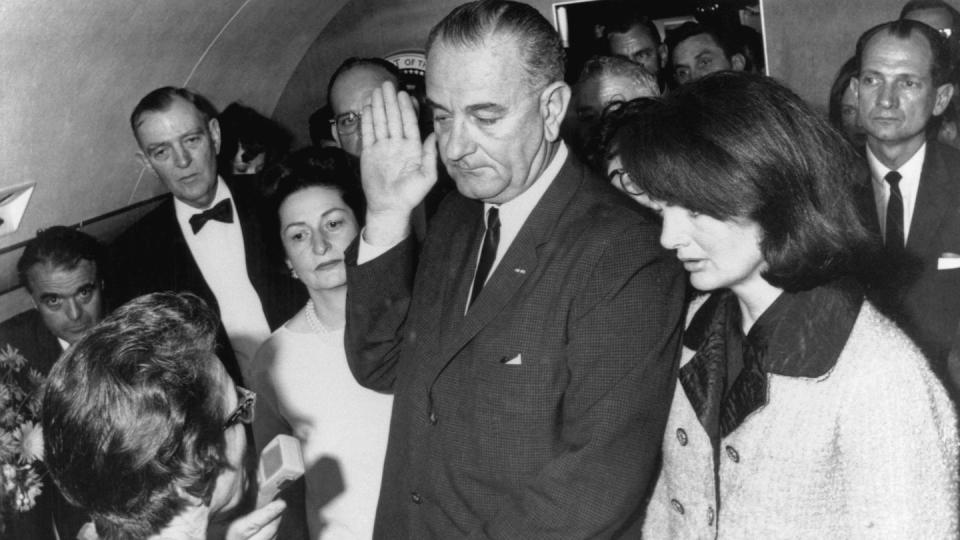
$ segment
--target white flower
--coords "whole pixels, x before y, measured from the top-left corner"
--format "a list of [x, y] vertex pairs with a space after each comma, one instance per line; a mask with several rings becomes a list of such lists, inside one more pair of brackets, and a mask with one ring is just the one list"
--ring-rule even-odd
[[14, 508], [19, 512], [25, 512], [31, 509], [35, 506], [37, 497], [41, 494], [42, 488], [40, 478], [32, 466], [26, 466], [22, 471], [24, 475], [22, 484], [17, 486], [16, 494], [14, 502]]
[[30, 463], [35, 460], [42, 460], [44, 451], [42, 429], [40, 425], [27, 421], [19, 429], [20, 435], [19, 440], [20, 444], [20, 448], [19, 452], [21, 457], [26, 463]]
[[0, 350], [0, 365], [5, 365], [9, 367], [14, 371], [19, 371], [26, 362], [26, 358], [16, 349], [11, 345], [7, 344], [7, 346]]
[[11, 492], [16, 486], [17, 470], [15, 466], [9, 463], [4, 463], [0, 469], [0, 473], [2, 473], [3, 485], [4, 491]]

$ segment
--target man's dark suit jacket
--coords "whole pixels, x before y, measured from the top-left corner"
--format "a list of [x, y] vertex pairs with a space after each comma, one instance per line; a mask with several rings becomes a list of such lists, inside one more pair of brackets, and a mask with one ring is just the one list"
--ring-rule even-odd
[[[46, 327], [37, 309], [31, 309], [3, 322], [0, 326], [0, 349], [5, 349], [10, 346], [17, 350], [28, 362], [27, 366], [46, 376], [63, 351], [55, 336]], [[47, 478], [44, 482], [43, 491], [37, 502], [37, 506], [16, 522], [11, 533], [13, 538], [28, 538], [38, 540], [55, 539], [51, 525], [55, 522], [60, 538], [75, 538], [80, 528], [89, 520], [83, 512], [67, 503], [51, 480]]]
[[374, 537], [392, 539], [638, 537], [643, 506], [655, 479], [662, 436], [675, 383], [685, 277], [674, 257], [658, 245], [659, 225], [645, 217], [636, 205], [570, 158], [541, 199], [468, 312], [464, 314], [483, 231], [482, 204], [452, 192], [433, 219], [421, 256], [410, 238], [379, 257], [357, 267], [357, 242], [348, 249], [347, 354], [356, 378], [369, 388], [396, 392]]
[[[933, 368], [941, 377], [945, 377], [947, 356], [960, 319], [960, 268], [938, 270], [938, 259], [945, 253], [960, 255], [960, 152], [936, 141], [928, 141], [915, 206], [905, 249], [898, 256], [882, 255], [886, 258], [875, 266], [879, 271], [874, 277], [869, 297], [884, 311], [895, 320], [920, 347], [930, 360]], [[859, 196], [869, 224], [879, 234], [880, 228], [870, 177]]]
[[[219, 313], [217, 301], [202, 275], [180, 230], [171, 196], [129, 228], [110, 247], [116, 274], [108, 282], [107, 291], [112, 293], [113, 305], [117, 306], [139, 295], [161, 291], [188, 291], [198, 295]], [[241, 183], [228, 183], [235, 206], [235, 219], [239, 219], [243, 235], [247, 269], [251, 283], [260, 297], [269, 327], [274, 330], [293, 316], [306, 301], [306, 293], [303, 285], [291, 278], [282, 263], [283, 257], [279, 245], [279, 231], [264, 231], [264, 224], [273, 222], [260, 209], [262, 205], [256, 192]], [[225, 330], [221, 326], [218, 336], [217, 354], [235, 381], [242, 381], [241, 373]]]

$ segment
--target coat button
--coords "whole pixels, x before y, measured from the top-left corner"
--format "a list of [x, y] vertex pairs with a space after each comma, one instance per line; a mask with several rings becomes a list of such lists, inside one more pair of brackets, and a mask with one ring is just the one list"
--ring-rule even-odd
[[688, 437], [684, 429], [678, 428], [676, 431], [676, 435], [679, 442], [681, 446], [686, 446], [688, 443]]
[[436, 425], [438, 422], [438, 418], [437, 414], [433, 411], [430, 411], [429, 416], [429, 421], [432, 425]]
[[740, 458], [738, 453], [733, 447], [728, 445], [726, 448], [726, 452], [731, 460], [735, 463], [739, 463]]
[[708, 526], [712, 526], [714, 522], [715, 516], [715, 512], [713, 508], [712, 507], [708, 507], [707, 518], [708, 522]]
[[678, 512], [679, 514], [683, 515], [685, 511], [683, 506], [679, 501], [675, 499], [671, 499], [671, 505], [673, 506], [674, 510]]
[[413, 503], [418, 504], [418, 505], [422, 503], [422, 499], [420, 495], [416, 492], [414, 491], [415, 492], [411, 492], [411, 499]]

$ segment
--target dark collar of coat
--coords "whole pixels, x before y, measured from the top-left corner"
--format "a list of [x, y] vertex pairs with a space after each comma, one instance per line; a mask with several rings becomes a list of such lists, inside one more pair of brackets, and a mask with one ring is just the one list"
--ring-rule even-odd
[[685, 334], [683, 346], [696, 351], [694, 357], [680, 369], [679, 379], [689, 400], [708, 434], [715, 440], [732, 432], [752, 413], [768, 402], [766, 373], [789, 377], [820, 378], [832, 369], [845, 345], [862, 304], [864, 291], [852, 279], [843, 279], [811, 290], [792, 293], [783, 292], [754, 324], [747, 336], [742, 336], [739, 304], [735, 295], [729, 291], [715, 293], [696, 313]]

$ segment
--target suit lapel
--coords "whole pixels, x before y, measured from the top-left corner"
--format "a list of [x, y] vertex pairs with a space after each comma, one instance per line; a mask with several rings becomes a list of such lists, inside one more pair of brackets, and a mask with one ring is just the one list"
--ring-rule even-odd
[[446, 343], [455, 337], [457, 329], [463, 322], [468, 294], [472, 284], [474, 271], [477, 261], [477, 256], [484, 231], [482, 224], [483, 215], [482, 204], [471, 200], [470, 211], [464, 213], [464, 218], [451, 232], [447, 241], [450, 247], [448, 263], [443, 270], [446, 274], [443, 281], [452, 285], [445, 290], [441, 299], [442, 313], [439, 323], [441, 344]]
[[245, 259], [248, 275], [254, 287], [262, 297], [264, 292], [260, 277], [263, 273], [261, 269], [268, 266], [271, 261], [265, 260], [268, 252], [260, 226], [259, 215], [251, 197], [241, 188], [234, 183], [225, 181], [234, 205], [237, 222], [241, 229]]
[[213, 294], [203, 277], [201, 272], [188, 246], [178, 223], [175, 208], [171, 196], [169, 208], [165, 210], [168, 214], [167, 222], [171, 230], [166, 236], [169, 242], [168, 248], [164, 251], [170, 254], [176, 266], [173, 286], [177, 290], [187, 290], [195, 293], [209, 303], [214, 310], [219, 314], [219, 307]]
[[38, 311], [34, 327], [35, 333], [35, 340], [40, 350], [37, 355], [37, 358], [27, 358], [32, 362], [36, 362], [38, 365], [43, 364], [38, 369], [43, 375], [47, 374], [62, 353], [63, 351], [55, 335], [53, 335], [43, 322], [41, 317]]
[[[534, 208], [482, 291], [465, 316], [452, 314], [451, 319], [460, 321], [442, 341], [433, 381], [459, 351], [499, 314], [510, 303], [521, 286], [537, 272], [541, 246], [549, 240], [561, 216], [583, 179], [582, 166], [568, 159], [554, 181]], [[455, 292], [463, 299], [447, 303], [458, 306], [462, 315], [468, 288], [473, 278], [473, 264], [467, 264], [462, 270]], [[479, 234], [475, 233], [471, 246], [473, 257], [467, 256], [468, 263], [475, 263]], [[474, 221], [473, 230], [481, 229], [481, 214]]]
[[854, 196], [865, 226], [882, 240], [882, 231], [880, 226], [875, 197], [872, 176], [868, 166], [863, 182], [856, 187]]
[[949, 174], [938, 151], [937, 143], [932, 141], [928, 143], [916, 201], [907, 242], [907, 248], [909, 252], [920, 254], [927, 252], [934, 243], [935, 236], [945, 214], [950, 207], [951, 201], [955, 200], [953, 193], [957, 188], [948, 181]]

